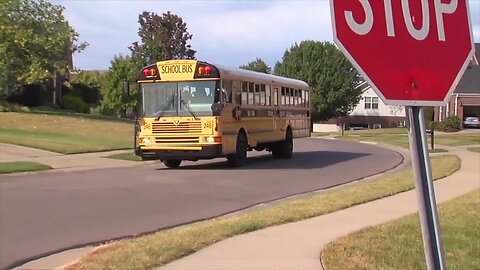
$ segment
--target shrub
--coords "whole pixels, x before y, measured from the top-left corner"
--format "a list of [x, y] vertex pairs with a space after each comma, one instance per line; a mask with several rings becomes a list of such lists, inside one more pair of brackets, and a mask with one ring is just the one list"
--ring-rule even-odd
[[0, 101], [0, 112], [30, 112], [30, 108], [17, 103], [11, 103], [4, 101]]
[[64, 108], [67, 109], [72, 110], [76, 112], [83, 113], [89, 113], [90, 109], [88, 105], [80, 98], [75, 96], [65, 95], [62, 99], [62, 103]]
[[428, 129], [441, 130], [443, 129], [442, 124], [442, 122], [436, 121], [428, 121], [427, 123], [427, 127]]
[[100, 98], [101, 98], [99, 89], [94, 87], [90, 87], [90, 86], [78, 83], [73, 83], [72, 82], [70, 90], [72, 92], [68, 94], [78, 97], [80, 97], [86, 104], [96, 105], [100, 102]]
[[13, 94], [7, 98], [7, 101], [13, 103], [18, 103], [18, 104], [30, 107], [39, 106], [43, 105], [47, 99], [47, 95], [45, 89], [42, 85], [36, 84], [27, 85], [23, 86], [20, 92]]
[[461, 128], [461, 121], [459, 117], [455, 116], [448, 116], [442, 123], [442, 131], [449, 132], [455, 132], [460, 130]]

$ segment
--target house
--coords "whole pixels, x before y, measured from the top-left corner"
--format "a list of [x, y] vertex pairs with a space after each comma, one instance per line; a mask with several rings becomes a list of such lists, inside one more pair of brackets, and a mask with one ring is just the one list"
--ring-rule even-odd
[[475, 53], [470, 63], [449, 100], [447, 105], [435, 108], [435, 121], [442, 121], [450, 116], [457, 116], [462, 120], [466, 117], [473, 116], [480, 117], [480, 64], [479, 66], [480, 58], [480, 43], [475, 43]]
[[363, 88], [361, 98], [358, 104], [347, 116], [331, 119], [326, 122], [322, 122], [313, 120], [313, 132], [329, 132], [341, 130], [341, 125], [345, 124], [345, 129], [373, 129], [382, 128], [405, 127], [406, 123], [406, 115], [404, 106], [391, 106], [384, 103], [366, 81], [362, 81], [357, 87]]
[[[329, 124], [336, 123], [337, 125], [344, 122], [347, 129], [364, 128], [380, 128], [403, 127], [406, 123], [406, 114], [404, 106], [393, 106], [385, 105], [372, 88], [364, 81], [358, 87], [364, 87], [360, 102], [350, 114], [344, 117], [330, 120]], [[475, 53], [470, 63], [451, 96], [447, 105], [434, 108], [434, 121], [442, 121], [449, 116], [457, 116], [462, 120], [466, 117], [473, 116], [480, 117], [480, 43], [475, 43]]]
[[330, 131], [340, 130], [341, 125], [345, 124], [345, 129], [374, 129], [381, 128], [404, 127], [406, 123], [406, 115], [404, 106], [394, 106], [386, 105], [366, 81], [362, 81], [357, 87], [363, 88], [360, 101], [357, 105], [347, 116], [331, 119], [329, 121], [320, 123], [314, 123], [313, 131]]
[[406, 115], [404, 106], [387, 105], [383, 102], [372, 88], [366, 82], [362, 82], [359, 87], [364, 87], [359, 104], [350, 112], [348, 116], [341, 118], [342, 122], [346, 124], [346, 128], [371, 128], [369, 129], [382, 128], [405, 127]]

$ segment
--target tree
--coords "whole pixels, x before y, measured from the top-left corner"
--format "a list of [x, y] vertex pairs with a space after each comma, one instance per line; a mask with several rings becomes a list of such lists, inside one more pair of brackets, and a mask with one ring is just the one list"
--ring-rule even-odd
[[129, 96], [125, 93], [124, 88], [125, 82], [135, 81], [139, 70], [131, 57], [119, 55], [120, 56], [115, 56], [111, 62], [111, 66], [106, 74], [105, 81], [106, 92], [102, 104], [104, 112], [110, 112], [118, 116], [124, 116], [126, 108], [130, 107], [134, 108], [138, 106], [138, 93], [133, 93]]
[[68, 72], [68, 64], [73, 52], [79, 52], [89, 44], [85, 43], [76, 44], [79, 36], [63, 17], [64, 8], [58, 5], [54, 5], [43, 0], [3, 0], [0, 6], [0, 73], [0, 77], [3, 82], [0, 87], [8, 89], [10, 87], [17, 88], [21, 85], [39, 83], [48, 78], [52, 78], [55, 72], [64, 73]]
[[141, 42], [134, 42], [129, 48], [132, 53], [132, 57], [139, 67], [142, 67], [162, 60], [173, 59], [194, 59], [196, 51], [191, 49], [191, 45], [186, 43], [193, 37], [187, 30], [186, 23], [178, 16], [169, 12], [165, 13], [161, 16], [146, 11], [139, 15], [139, 21], [140, 27], [138, 32]]
[[106, 72], [102, 71], [82, 71], [72, 79], [69, 83], [71, 95], [79, 97], [87, 104], [96, 105], [98, 104], [103, 94], [106, 92], [105, 87], [105, 80]]
[[357, 72], [343, 54], [331, 42], [302, 41], [299, 45], [295, 44], [289, 50], [285, 51], [281, 62], [277, 62], [275, 66], [274, 73], [278, 75], [290, 77], [306, 81], [312, 88], [311, 102], [314, 113], [318, 116], [319, 120], [325, 120], [339, 116], [344, 116], [356, 106], [360, 99], [362, 89], [358, 85], [359, 76]]
[[271, 72], [271, 68], [265, 63], [263, 59], [259, 58], [257, 58], [253, 61], [248, 63], [248, 64], [240, 66], [239, 68], [253, 71], [265, 73], [270, 74]]

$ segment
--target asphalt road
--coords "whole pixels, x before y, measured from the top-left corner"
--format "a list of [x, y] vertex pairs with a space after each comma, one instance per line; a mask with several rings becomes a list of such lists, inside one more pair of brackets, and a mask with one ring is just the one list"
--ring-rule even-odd
[[183, 163], [179, 169], [166, 169], [160, 162], [144, 163], [136, 167], [112, 169], [102, 169], [69, 173], [55, 172], [0, 177], [0, 269], [8, 268], [30, 260], [71, 248], [101, 241], [155, 231], [159, 229], [217, 216], [273, 200], [343, 184], [390, 169], [402, 162], [402, 156], [396, 152], [371, 145], [337, 140], [308, 138], [296, 140], [294, 157], [290, 160], [273, 160], [267, 152], [248, 153], [251, 157], [246, 166], [234, 169], [228, 167], [224, 159]]

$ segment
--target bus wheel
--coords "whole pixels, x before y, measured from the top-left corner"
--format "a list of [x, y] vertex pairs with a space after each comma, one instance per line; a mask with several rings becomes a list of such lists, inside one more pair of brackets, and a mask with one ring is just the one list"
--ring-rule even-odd
[[181, 165], [182, 160], [176, 159], [171, 159], [167, 160], [164, 160], [163, 163], [164, 163], [166, 167], [171, 168], [175, 168], [179, 167], [180, 163]]
[[285, 140], [279, 142], [273, 147], [272, 152], [272, 156], [275, 158], [279, 158], [288, 159], [292, 157], [293, 153], [293, 137], [292, 133], [290, 129], [287, 129], [286, 136]]
[[247, 146], [248, 148], [246, 136], [242, 133], [239, 133], [237, 136], [236, 148], [236, 152], [235, 154], [227, 155], [227, 160], [230, 166], [234, 166], [234, 167], [243, 165], [246, 163], [247, 155]]

